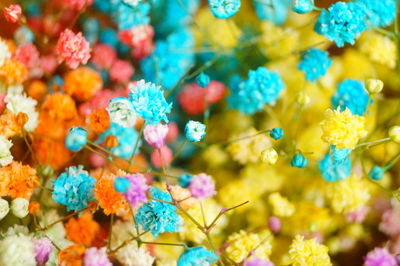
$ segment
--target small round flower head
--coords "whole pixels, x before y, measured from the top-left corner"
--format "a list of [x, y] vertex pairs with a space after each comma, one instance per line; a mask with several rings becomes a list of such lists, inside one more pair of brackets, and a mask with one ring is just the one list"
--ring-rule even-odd
[[33, 42], [35, 38], [34, 34], [29, 28], [25, 26], [20, 26], [14, 33], [14, 39], [18, 45], [21, 45]]
[[165, 145], [158, 149], [153, 150], [153, 151], [151, 154], [151, 161], [153, 165], [159, 168], [165, 167], [169, 165], [171, 162], [173, 158], [173, 153], [169, 147]]
[[246, 259], [244, 262], [243, 266], [274, 266], [272, 262], [265, 260], [264, 260], [257, 258], [252, 258], [250, 259]]
[[1, 135], [0, 136], [0, 165], [4, 167], [5, 166], [9, 165], [12, 162], [13, 158], [12, 153], [11, 155], [10, 149], [12, 146], [13, 145], [12, 142]]
[[178, 101], [184, 112], [190, 115], [194, 115], [203, 114], [206, 108], [207, 103], [205, 100], [205, 90], [195, 83], [190, 83], [186, 85], [185, 85], [179, 93], [178, 96]]
[[172, 110], [172, 104], [168, 104], [165, 99], [161, 87], [149, 82], [146, 83], [143, 79], [135, 83], [131, 83], [129, 87], [130, 89], [130, 100], [133, 106], [134, 111], [140, 116], [144, 119], [147, 124], [157, 124], [162, 120], [167, 123], [168, 121], [167, 114]]
[[28, 200], [24, 198], [15, 198], [11, 203], [11, 211], [15, 216], [19, 218], [23, 218], [28, 215], [29, 211], [28, 210], [29, 204], [29, 200]]
[[273, 128], [269, 133], [271, 138], [276, 139], [274, 140], [278, 140], [282, 138], [284, 134], [283, 130], [280, 128]]
[[314, 1], [312, 0], [293, 0], [292, 10], [297, 13], [302, 14], [307, 13], [313, 10], [314, 6]]
[[107, 254], [106, 249], [105, 247], [101, 248], [91, 247], [85, 251], [85, 253], [83, 257], [83, 264], [86, 266], [111, 266], [113, 265], [108, 258]]
[[89, 60], [91, 51], [90, 47], [90, 43], [85, 40], [81, 33], [75, 34], [70, 29], [66, 29], [61, 33], [57, 43], [56, 49], [58, 57], [59, 57], [60, 61], [66, 61], [66, 63], [69, 67], [74, 69], [78, 67], [80, 63], [86, 64]]
[[127, 200], [132, 207], [137, 207], [142, 203], [147, 202], [147, 194], [146, 194], [149, 187], [146, 183], [146, 181], [145, 177], [141, 174], [134, 174], [124, 177], [127, 178], [130, 183], [130, 185], [129, 189], [125, 192], [125, 196]]
[[67, 136], [65, 139], [65, 146], [70, 150], [75, 152], [80, 150], [86, 145], [87, 141], [87, 137], [88, 135], [86, 130], [80, 127], [71, 127], [69, 131]]
[[365, 118], [357, 115], [352, 115], [351, 111], [347, 108], [342, 113], [338, 109], [334, 110], [328, 109], [325, 114], [325, 119], [321, 123], [321, 127], [323, 132], [322, 139], [326, 142], [331, 145], [335, 145], [339, 149], [343, 148], [348, 149], [354, 148], [358, 142], [360, 138], [364, 137], [367, 133], [365, 129]]
[[271, 216], [268, 220], [268, 225], [271, 231], [275, 233], [279, 232], [282, 226], [281, 220], [277, 217], [275, 216]]
[[329, 248], [321, 244], [317, 243], [316, 239], [304, 240], [304, 237], [297, 234], [289, 248], [289, 255], [292, 265], [315, 265], [328, 266], [332, 265], [330, 258], [328, 254]]
[[48, 260], [50, 255], [53, 251], [54, 250], [54, 246], [49, 238], [45, 237], [41, 238], [35, 238], [33, 239], [34, 247], [36, 262], [40, 265], [45, 265]]
[[325, 75], [332, 63], [332, 61], [329, 57], [328, 52], [320, 50], [315, 48], [312, 48], [302, 53], [301, 57], [301, 61], [298, 65], [298, 68], [305, 73], [306, 80], [313, 82]]
[[78, 211], [87, 207], [89, 202], [94, 201], [94, 193], [93, 191], [96, 180], [88, 174], [88, 172], [84, 171], [82, 166], [74, 167], [76, 166], [71, 166], [55, 180], [53, 187], [52, 198], [57, 202], [66, 206], [68, 211], [73, 210]]
[[394, 266], [398, 265], [398, 264], [394, 255], [390, 254], [388, 250], [384, 248], [375, 248], [375, 249], [369, 252], [365, 258], [364, 263], [365, 266]]
[[0, 265], [21, 266], [19, 265], [30, 266], [35, 266], [36, 264], [34, 248], [34, 245], [30, 236], [22, 232], [14, 232], [11, 234], [7, 234], [0, 242]]
[[232, 16], [238, 12], [240, 8], [241, 4], [241, 0], [208, 0], [210, 8], [214, 16], [218, 18], [228, 18]]
[[334, 41], [338, 47], [343, 47], [345, 43], [354, 44], [357, 37], [365, 30], [367, 26], [364, 20], [365, 14], [365, 8], [357, 2], [336, 2], [328, 8], [328, 10], [323, 9], [321, 12], [315, 25], [315, 31], [320, 34], [326, 36], [330, 41]]
[[205, 247], [199, 246], [201, 247], [197, 247], [188, 249], [181, 254], [178, 260], [177, 265], [178, 266], [199, 266], [197, 265], [208, 266], [212, 265], [218, 260], [218, 256], [212, 251], [209, 251], [204, 248]]
[[389, 130], [388, 134], [392, 141], [397, 142], [395, 143], [400, 143], [400, 126], [392, 126]]
[[278, 154], [275, 149], [271, 147], [261, 152], [261, 161], [265, 163], [271, 164], [271, 165], [275, 164], [278, 158]]
[[372, 179], [377, 181], [378, 180], [382, 179], [383, 175], [385, 171], [385, 170], [380, 167], [376, 166], [374, 166], [368, 174], [368, 176]]
[[35, 45], [31, 43], [28, 44], [20, 45], [17, 49], [13, 58], [19, 61], [24, 64], [27, 68], [31, 69], [39, 64], [39, 53]]
[[136, 242], [132, 241], [129, 244], [122, 248], [118, 250], [118, 252], [116, 256], [119, 262], [123, 263], [123, 265], [129, 265], [152, 266], [155, 259], [155, 258], [150, 255], [147, 249], [142, 246], [142, 247], [138, 248]]
[[188, 187], [190, 183], [192, 178], [193, 178], [193, 175], [188, 174], [184, 173], [185, 174], [180, 175], [178, 179], [178, 182], [179, 186], [184, 187], [182, 188], [186, 188]]
[[130, 62], [125, 60], [116, 60], [112, 66], [109, 72], [110, 76], [110, 79], [115, 82], [128, 82], [134, 73], [134, 69], [135, 70]]
[[334, 148], [319, 162], [318, 166], [322, 174], [323, 178], [327, 181], [335, 181], [345, 179], [350, 176], [351, 168], [351, 161], [350, 157], [351, 149], [338, 149]]
[[164, 125], [160, 123], [156, 125], [146, 125], [143, 132], [144, 136], [145, 139], [148, 144], [154, 148], [158, 149], [165, 145], [166, 135], [167, 137], [168, 131], [168, 125]]
[[396, 0], [382, 0], [378, 1], [372, 0], [358, 0], [358, 2], [365, 7], [366, 11], [366, 20], [367, 24], [376, 27], [384, 27], [388, 26], [393, 23], [396, 15]]
[[8, 94], [6, 98], [5, 99], [6, 104], [7, 102], [6, 108], [12, 113], [18, 115], [18, 113], [24, 113], [28, 115], [28, 120], [24, 125], [24, 129], [29, 132], [35, 130], [38, 124], [38, 117], [39, 115], [35, 108], [37, 101], [31, 98], [21, 94]]
[[114, 179], [114, 187], [116, 191], [120, 193], [124, 193], [128, 191], [131, 185], [130, 181], [127, 178], [123, 177], [118, 177]]
[[[139, 210], [135, 218], [137, 224], [142, 226], [144, 230], [150, 230], [153, 236], [157, 238], [160, 233], [169, 232], [178, 232], [179, 229], [178, 226], [180, 223], [180, 218], [177, 213], [177, 209], [175, 206], [168, 203], [164, 203], [159, 201], [151, 200], [151, 201], [142, 205]], [[164, 192], [157, 188], [153, 187], [150, 190], [150, 194], [151, 198], [165, 201], [172, 202], [171, 196], [166, 192]]]
[[361, 116], [365, 113], [368, 106], [372, 103], [367, 92], [362, 83], [356, 80], [346, 79], [338, 85], [337, 90], [331, 99], [332, 105], [334, 109], [340, 107], [340, 110], [345, 110], [346, 108], [350, 109], [351, 113], [357, 115]]
[[80, 10], [86, 6], [88, 6], [92, 4], [94, 0], [63, 0], [63, 1], [68, 8], [74, 9], [76, 10]]
[[102, 81], [100, 73], [88, 67], [79, 67], [79, 68], [69, 71], [65, 74], [64, 79], [64, 85], [62, 88], [65, 92], [80, 101], [87, 101], [95, 96], [96, 92], [102, 88]]
[[276, 25], [282, 25], [286, 21], [290, 7], [290, 5], [291, 1], [273, 0], [262, 0], [258, 1], [253, 1], [254, 7], [257, 15], [261, 20], [265, 20], [270, 22]]
[[294, 155], [291, 160], [291, 166], [294, 167], [301, 168], [305, 168], [307, 166], [308, 162], [308, 160], [303, 154], [299, 153], [299, 154]]
[[8, 214], [10, 209], [8, 201], [1, 198], [0, 199], [0, 220], [1, 220]]
[[133, 109], [133, 105], [132, 104], [127, 98], [123, 97], [118, 97], [111, 99], [107, 108], [106, 108], [109, 114], [110, 120], [111, 122], [119, 124], [120, 126], [128, 128], [129, 127], [133, 127], [136, 123], [137, 119], [137, 115]]
[[288, 199], [284, 197], [278, 192], [273, 192], [275, 193], [270, 194], [268, 198], [268, 201], [272, 208], [273, 214], [279, 217], [288, 217], [292, 216], [295, 211], [295, 207]]
[[18, 21], [21, 18], [22, 12], [21, 6], [17, 4], [13, 4], [15, 5], [11, 5], [5, 8], [4, 9], [4, 15], [7, 21], [10, 22], [14, 23]]
[[202, 140], [206, 133], [206, 126], [200, 122], [191, 120], [187, 122], [185, 128], [185, 135], [188, 140], [193, 142], [197, 142], [201, 140]]
[[203, 72], [201, 72], [196, 78], [196, 82], [200, 87], [205, 88], [210, 82], [210, 77], [206, 74]]
[[195, 197], [203, 200], [216, 194], [215, 188], [215, 184], [211, 176], [201, 173], [202, 174], [194, 175], [192, 178], [188, 187], [193, 197]]
[[377, 79], [368, 79], [365, 84], [365, 85], [367, 89], [370, 94], [376, 94], [382, 91], [384, 84], [381, 80]]
[[115, 61], [117, 57], [116, 51], [110, 46], [106, 44], [100, 43], [95, 45], [93, 51], [91, 61], [97, 68], [102, 69], [109, 69]]

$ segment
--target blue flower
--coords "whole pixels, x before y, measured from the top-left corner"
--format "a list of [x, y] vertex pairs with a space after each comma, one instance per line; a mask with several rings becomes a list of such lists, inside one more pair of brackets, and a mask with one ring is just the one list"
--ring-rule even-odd
[[292, 10], [297, 13], [302, 14], [307, 13], [312, 11], [314, 7], [313, 0], [294, 0], [293, 3]]
[[280, 128], [273, 128], [269, 133], [271, 138], [276, 139], [274, 140], [278, 140], [282, 138], [284, 134], [283, 130]]
[[318, 166], [322, 174], [323, 178], [327, 181], [335, 181], [345, 179], [350, 175], [351, 169], [351, 161], [350, 159], [351, 149], [336, 149], [335, 146], [331, 146], [330, 152], [319, 162]]
[[[132, 155], [134, 151], [134, 148], [136, 141], [139, 136], [138, 132], [132, 127], [126, 128], [120, 125], [115, 123], [111, 123], [110, 127], [100, 135], [96, 143], [99, 144], [103, 143], [107, 137], [111, 135], [116, 137], [118, 141], [118, 145], [110, 149], [112, 153], [117, 156], [125, 159], [129, 159]], [[142, 142], [140, 139], [138, 145], [136, 152], [136, 154], [139, 153], [139, 148]]]
[[218, 18], [228, 18], [232, 16], [238, 12], [240, 8], [241, 4], [241, 0], [208, 0], [210, 8], [214, 16]]
[[331, 98], [331, 102], [334, 109], [338, 107], [342, 110], [344, 110], [348, 107], [352, 114], [362, 116], [366, 112], [367, 106], [373, 102], [369, 98], [368, 92], [367, 91], [362, 83], [356, 80], [346, 79], [338, 85], [337, 91], [335, 93]]
[[178, 260], [177, 265], [178, 266], [208, 266], [214, 264], [218, 259], [218, 257], [214, 252], [206, 250], [204, 247], [200, 246], [201, 247], [197, 247], [188, 249], [182, 253]]
[[277, 25], [281, 25], [286, 21], [288, 14], [288, 7], [290, 6], [291, 2], [290, 0], [253, 0], [255, 10], [258, 17], [262, 20], [266, 20], [272, 22], [272, 23]]
[[200, 122], [191, 120], [189, 121], [188, 121], [185, 127], [185, 135], [188, 140], [193, 142], [197, 142], [201, 140], [205, 136], [206, 132], [206, 126]]
[[124, 193], [128, 191], [131, 185], [130, 181], [127, 178], [123, 177], [118, 177], [114, 179], [114, 187], [116, 191], [120, 193]]
[[149, 15], [150, 11], [150, 4], [145, 2], [140, 2], [137, 6], [133, 7], [127, 4], [122, 1], [120, 1], [114, 5], [112, 9], [113, 10], [112, 15], [113, 20], [116, 22], [120, 31], [132, 28], [136, 26], [150, 23], [150, 19]]
[[366, 19], [367, 24], [377, 27], [384, 27], [388, 26], [393, 23], [396, 15], [396, 0], [360, 0], [357, 2], [365, 6], [367, 16]]
[[91, 201], [94, 201], [94, 186], [96, 181], [93, 177], [88, 174], [88, 172], [83, 170], [83, 166], [71, 166], [55, 180], [53, 187], [52, 197], [56, 202], [61, 204], [67, 206], [67, 211], [73, 210], [78, 211], [88, 207], [88, 203]]
[[184, 187], [182, 188], [187, 188], [189, 185], [193, 176], [189, 174], [183, 173], [185, 174], [180, 175], [178, 179], [178, 182], [179, 186]]
[[234, 84], [230, 95], [227, 100], [230, 108], [233, 109], [238, 109], [241, 113], [252, 114], [263, 109], [265, 104], [273, 105], [279, 96], [280, 92], [284, 89], [284, 85], [278, 74], [269, 71], [264, 67], [259, 67], [255, 70], [250, 70], [248, 79], [244, 81]]
[[80, 150], [86, 145], [87, 141], [87, 137], [88, 135], [86, 130], [80, 127], [72, 127], [71, 129], [70, 127], [68, 134], [65, 139], [65, 146], [70, 150], [75, 152]]
[[299, 153], [300, 154], [297, 154], [292, 157], [291, 164], [292, 167], [303, 168], [305, 168], [308, 163], [308, 159], [303, 155]]
[[376, 166], [372, 168], [368, 175], [369, 175], [370, 178], [377, 181], [378, 180], [382, 179], [384, 173], [384, 169], [380, 167]]
[[301, 61], [298, 65], [298, 68], [306, 74], [306, 80], [314, 82], [319, 78], [325, 75], [328, 69], [331, 65], [332, 61], [329, 57], [328, 52], [319, 50], [319, 49], [312, 48], [302, 53], [301, 57]]
[[147, 124], [157, 124], [162, 120], [168, 124], [168, 119], [166, 114], [170, 113], [172, 108], [172, 103], [168, 104], [165, 99], [161, 87], [149, 82], [146, 83], [144, 80], [140, 80], [134, 85], [130, 85], [130, 101], [132, 102], [133, 110], [140, 116], [144, 119]]
[[330, 41], [334, 41], [338, 47], [342, 47], [345, 43], [354, 44], [355, 42], [354, 40], [365, 30], [367, 26], [364, 20], [365, 14], [365, 8], [361, 4], [352, 2], [347, 3], [341, 2], [337, 2], [332, 5], [327, 10], [323, 9], [315, 25], [315, 31], [320, 34], [326, 36]]
[[[151, 201], [142, 205], [137, 214], [135, 218], [137, 225], [141, 225], [143, 228], [143, 230], [150, 230], [153, 236], [157, 238], [160, 233], [167, 232], [178, 232], [179, 228], [178, 227], [181, 221], [176, 211], [177, 209], [174, 205], [154, 200]], [[153, 187], [150, 190], [151, 198], [166, 201], [172, 203], [172, 199], [170, 195], [166, 192], [164, 192], [157, 188]]]
[[115, 49], [118, 44], [118, 37], [117, 33], [114, 29], [110, 28], [104, 28], [100, 33], [99, 39], [101, 43], [107, 44]]
[[196, 77], [196, 81], [197, 85], [198, 85], [203, 88], [207, 86], [210, 82], [210, 77], [206, 74], [202, 72]]

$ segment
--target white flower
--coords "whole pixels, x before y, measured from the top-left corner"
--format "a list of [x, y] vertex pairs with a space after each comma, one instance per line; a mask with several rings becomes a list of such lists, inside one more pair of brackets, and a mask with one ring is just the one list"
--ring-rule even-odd
[[31, 237], [20, 233], [10, 234], [0, 241], [0, 265], [17, 266], [36, 266], [34, 247]]
[[8, 46], [6, 42], [2, 40], [0, 40], [0, 68], [3, 65], [6, 58], [10, 58], [11, 56], [11, 54], [9, 50]]
[[135, 7], [133, 6], [137, 6], [141, 0], [123, 0], [123, 2], [129, 5]]
[[128, 266], [149, 266], [153, 265], [154, 259], [147, 251], [142, 248], [137, 248], [137, 246], [136, 242], [131, 242], [131, 243], [120, 249], [116, 255], [117, 258], [123, 265]]
[[126, 98], [122, 97], [118, 97], [111, 99], [107, 108], [106, 108], [109, 114], [111, 122], [117, 123], [118, 124], [124, 127], [133, 127], [135, 124], [137, 120], [137, 116], [133, 109], [131, 102]]
[[7, 94], [7, 95], [11, 95], [22, 94], [24, 90], [23, 85], [21, 84], [13, 84], [9, 85], [1, 81], [0, 82], [0, 93]]
[[10, 149], [12, 146], [12, 142], [0, 135], [0, 165], [4, 167], [11, 163], [13, 159], [13, 157], [10, 151]]
[[35, 107], [37, 103], [37, 101], [29, 97], [19, 94], [16, 95], [8, 94], [5, 100], [7, 104], [6, 108], [11, 112], [15, 114], [17, 114], [21, 112], [27, 114], [28, 116], [28, 120], [26, 124], [24, 125], [24, 129], [28, 131], [33, 131], [36, 127], [38, 123], [38, 114], [35, 109]]
[[9, 205], [8, 201], [1, 198], [0, 199], [0, 220], [1, 220], [8, 214], [9, 210]]
[[23, 218], [27, 215], [28, 215], [29, 200], [28, 200], [24, 198], [17, 198], [13, 200], [11, 204], [11, 210], [14, 215], [19, 218]]

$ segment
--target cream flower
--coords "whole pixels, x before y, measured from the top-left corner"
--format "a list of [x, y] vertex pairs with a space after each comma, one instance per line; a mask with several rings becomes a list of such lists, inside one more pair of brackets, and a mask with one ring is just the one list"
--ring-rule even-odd
[[10, 149], [12, 146], [12, 142], [8, 140], [4, 137], [0, 135], [0, 165], [4, 167], [5, 166], [9, 165], [12, 162], [13, 158], [12, 153], [11, 155]]

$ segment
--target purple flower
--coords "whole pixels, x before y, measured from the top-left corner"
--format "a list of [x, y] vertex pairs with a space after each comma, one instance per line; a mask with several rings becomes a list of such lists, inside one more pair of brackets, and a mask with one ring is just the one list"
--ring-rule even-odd
[[158, 149], [165, 145], [165, 140], [168, 133], [168, 125], [164, 125], [160, 123], [156, 125], [146, 125], [143, 132], [144, 133], [144, 137], [148, 144], [154, 148]]
[[84, 256], [83, 261], [85, 266], [112, 266], [112, 264], [109, 260], [107, 256], [106, 249], [104, 248], [100, 248], [98, 249], [94, 247], [93, 247], [86, 250]]
[[244, 266], [273, 266], [274, 264], [269, 261], [263, 260], [257, 258], [254, 258], [246, 260], [245, 261], [243, 265]]
[[382, 248], [375, 248], [374, 250], [370, 251], [367, 255], [365, 259], [364, 265], [367, 266], [396, 266], [397, 264], [395, 257], [386, 250], [388, 249]]
[[202, 173], [192, 177], [191, 181], [189, 185], [189, 189], [192, 195], [193, 196], [200, 199], [204, 199], [210, 197], [215, 194], [216, 194], [215, 188], [215, 184], [211, 177], [211, 176]]
[[279, 231], [281, 228], [281, 222], [279, 218], [275, 216], [271, 216], [268, 221], [270, 230], [275, 233], [279, 232]]
[[142, 203], [147, 202], [147, 197], [146, 193], [149, 188], [150, 187], [146, 184], [146, 180], [145, 177], [141, 174], [133, 174], [125, 177], [130, 181], [131, 184], [128, 190], [125, 194], [127, 200], [133, 207], [137, 207], [138, 205]]
[[39, 265], [43, 265], [48, 261], [49, 257], [49, 256], [52, 252], [54, 248], [54, 246], [50, 240], [48, 238], [44, 237], [45, 238], [33, 238], [34, 248], [34, 249], [36, 256], [36, 260]]

